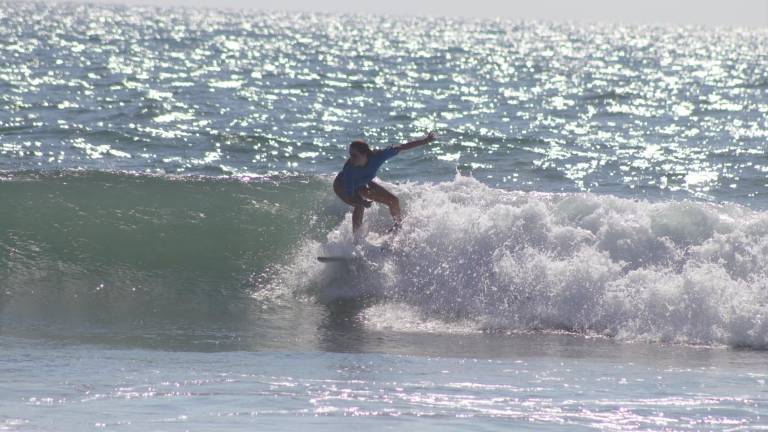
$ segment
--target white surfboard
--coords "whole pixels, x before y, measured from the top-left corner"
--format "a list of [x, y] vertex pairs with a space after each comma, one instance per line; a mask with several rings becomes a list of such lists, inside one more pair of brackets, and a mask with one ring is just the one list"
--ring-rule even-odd
[[344, 263], [348, 263], [360, 259], [359, 257], [347, 256], [318, 256], [317, 259], [319, 262], [328, 263], [335, 262]]
[[319, 262], [326, 263], [344, 263], [351, 264], [357, 262], [362, 262], [369, 261], [377, 257], [381, 257], [381, 253], [392, 252], [392, 245], [393, 233], [389, 232], [382, 234], [371, 232], [366, 237], [362, 246], [362, 255], [348, 255], [343, 253], [340, 255], [329, 255], [316, 257]]

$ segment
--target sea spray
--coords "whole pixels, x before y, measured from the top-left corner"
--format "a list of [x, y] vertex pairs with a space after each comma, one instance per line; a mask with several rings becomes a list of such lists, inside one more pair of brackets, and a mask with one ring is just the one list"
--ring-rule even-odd
[[[763, 349], [768, 347], [768, 255], [768, 214], [736, 205], [690, 201], [652, 202], [583, 193], [575, 194], [528, 193], [491, 188], [470, 177], [458, 176], [453, 182], [426, 184], [388, 185], [400, 196], [407, 215], [401, 228], [392, 241], [392, 253], [369, 257], [364, 277], [327, 278], [339, 269], [307, 262], [294, 262], [287, 267], [290, 274], [302, 274], [303, 278], [277, 278], [303, 293], [310, 284], [312, 293], [376, 291], [384, 302], [400, 302], [416, 307], [427, 320], [472, 320], [488, 331], [564, 331], [587, 335], [600, 335], [625, 340], [710, 345], [746, 346]], [[305, 245], [313, 252], [343, 251], [351, 245], [351, 228], [348, 216], [324, 242]], [[366, 213], [366, 229], [376, 231], [388, 225], [389, 217], [382, 207]], [[380, 254], [375, 245], [362, 245], [360, 253]]]

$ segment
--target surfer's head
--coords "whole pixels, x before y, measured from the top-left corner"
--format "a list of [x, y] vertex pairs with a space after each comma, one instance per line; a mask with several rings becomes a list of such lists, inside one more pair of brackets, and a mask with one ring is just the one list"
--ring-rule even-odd
[[364, 166], [367, 164], [369, 156], [372, 154], [372, 151], [367, 143], [363, 141], [352, 141], [349, 149], [350, 161], [352, 165], [357, 166]]

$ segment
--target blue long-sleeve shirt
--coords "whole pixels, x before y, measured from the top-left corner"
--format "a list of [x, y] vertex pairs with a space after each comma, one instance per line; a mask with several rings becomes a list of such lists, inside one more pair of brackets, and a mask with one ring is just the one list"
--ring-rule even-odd
[[349, 196], [353, 196], [359, 188], [366, 185], [375, 178], [378, 170], [385, 161], [400, 153], [397, 148], [391, 146], [385, 149], [373, 151], [369, 157], [366, 165], [360, 167], [354, 166], [349, 162], [346, 163], [339, 175], [345, 192]]

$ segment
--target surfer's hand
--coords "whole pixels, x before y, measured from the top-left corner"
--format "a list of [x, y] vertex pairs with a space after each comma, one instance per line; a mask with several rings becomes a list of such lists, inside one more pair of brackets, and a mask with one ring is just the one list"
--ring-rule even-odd
[[414, 141], [408, 142], [394, 147], [399, 151], [408, 150], [413, 148], [427, 144], [435, 140], [436, 138], [434, 132], [430, 132], [425, 138], [418, 139]]

